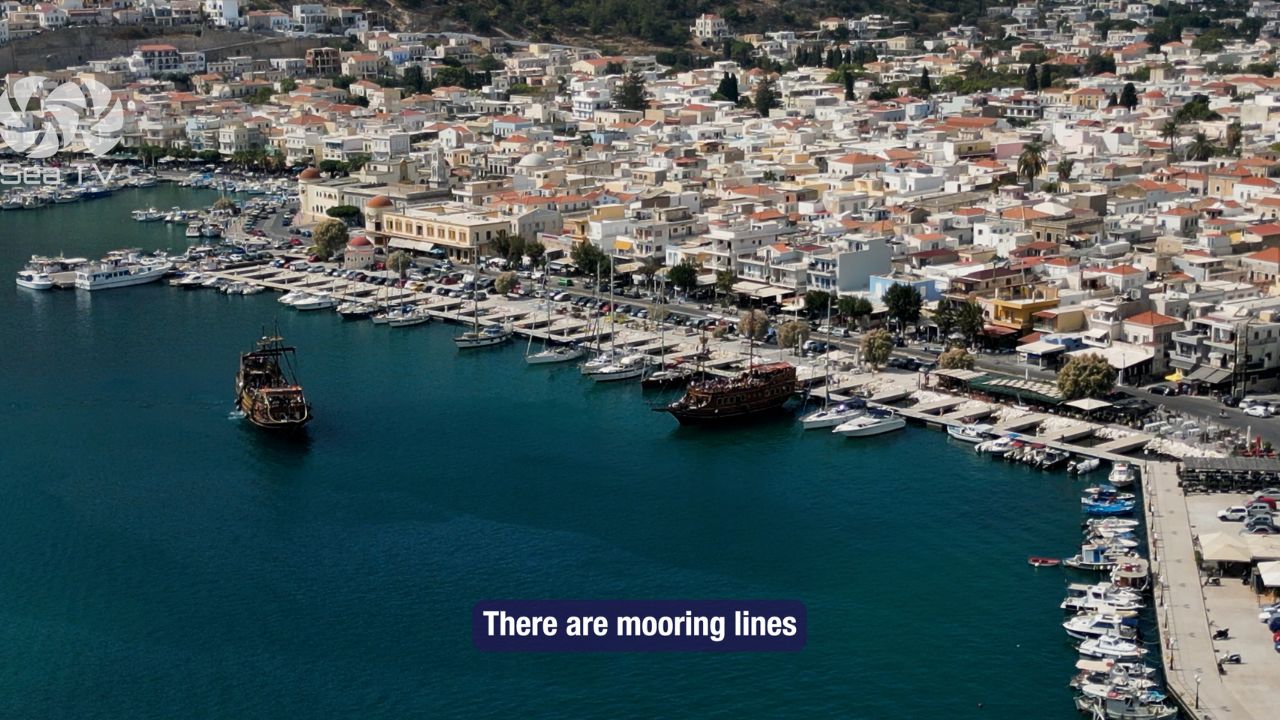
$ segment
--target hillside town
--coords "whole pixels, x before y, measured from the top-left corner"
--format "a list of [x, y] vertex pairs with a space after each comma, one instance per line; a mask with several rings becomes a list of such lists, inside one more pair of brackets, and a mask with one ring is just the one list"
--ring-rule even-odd
[[[594, 48], [425, 30], [388, 31], [353, 6], [294, 5], [291, 12], [247, 9], [235, 0], [66, 2], [3, 5], [5, 39], [73, 24], [178, 24], [189, 21], [311, 39], [316, 43], [297, 57], [252, 57], [180, 49], [162, 38], [139, 41], [131, 53], [41, 73], [43, 93], [75, 79], [104, 84], [125, 111], [117, 152], [149, 159], [223, 161], [262, 171], [299, 173], [300, 227], [351, 207], [375, 248], [442, 253], [465, 264], [493, 254], [495, 238], [518, 235], [541, 243], [555, 270], [572, 271], [574, 248], [587, 242], [612, 258], [615, 272], [664, 275], [680, 265], [697, 269], [681, 296], [722, 295], [743, 305], [791, 309], [821, 294], [870, 300], [870, 321], [886, 317], [885, 293], [898, 284], [918, 290], [925, 306], [916, 323], [922, 337], [1017, 355], [1020, 365], [1050, 372], [1075, 354], [1102, 354], [1126, 385], [1171, 380], [1186, 392], [1222, 395], [1274, 390], [1280, 371], [1280, 79], [1275, 78], [1280, 3], [1257, 0], [1238, 18], [1191, 23], [1199, 2], [1024, 3], [985, 9], [998, 37], [964, 25], [925, 39], [887, 15], [824, 19], [813, 29], [740, 35], [721, 17], [703, 14], [688, 30], [705, 53], [606, 54]], [[956, 326], [960, 307], [978, 307], [983, 322]], [[3, 80], [8, 88], [32, 73], [10, 72]]]

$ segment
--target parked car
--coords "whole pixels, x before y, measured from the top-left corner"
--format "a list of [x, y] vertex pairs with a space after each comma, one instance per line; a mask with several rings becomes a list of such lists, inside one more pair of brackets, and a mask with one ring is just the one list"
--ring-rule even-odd
[[1229, 522], [1243, 522], [1247, 516], [1246, 508], [1242, 506], [1234, 506], [1218, 511], [1217, 516], [1219, 520]]
[[1267, 406], [1261, 405], [1250, 405], [1243, 410], [1244, 414], [1252, 417], [1261, 418], [1266, 418], [1271, 417]]
[[1173, 386], [1161, 384], [1153, 386], [1148, 390], [1153, 394], [1163, 396], [1172, 396], [1177, 395], [1177, 391]]

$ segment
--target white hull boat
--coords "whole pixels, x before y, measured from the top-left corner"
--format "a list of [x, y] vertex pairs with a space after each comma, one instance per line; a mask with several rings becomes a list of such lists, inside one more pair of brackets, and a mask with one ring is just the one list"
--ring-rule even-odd
[[1083, 641], [1079, 646], [1079, 650], [1082, 655], [1099, 658], [1125, 661], [1134, 660], [1140, 660], [1149, 652], [1144, 648], [1131, 641], [1105, 636]]
[[35, 290], [49, 290], [54, 288], [54, 281], [47, 273], [28, 271], [21, 271], [17, 274], [16, 283], [19, 287]]
[[90, 291], [114, 289], [156, 282], [163, 278], [172, 267], [168, 262], [152, 261], [117, 260], [76, 271], [75, 288]]
[[976, 444], [974, 450], [979, 453], [990, 454], [1000, 457], [1016, 448], [1016, 441], [1011, 438], [1005, 437], [984, 441]]
[[804, 430], [822, 429], [837, 426], [861, 416], [865, 413], [865, 407], [856, 405], [842, 403], [819, 409], [801, 417], [800, 422]]
[[1132, 485], [1136, 479], [1136, 473], [1132, 465], [1127, 463], [1116, 463], [1112, 469], [1108, 476], [1108, 483], [1116, 487], [1126, 487]]
[[976, 444], [987, 441], [994, 430], [994, 426], [987, 424], [968, 424], [957, 426], [947, 426], [947, 433], [950, 437], [960, 441]]
[[1071, 618], [1064, 622], [1062, 626], [1069, 636], [1081, 640], [1087, 640], [1096, 638], [1109, 637], [1125, 640], [1133, 640], [1137, 635], [1137, 626], [1132, 616], [1126, 617], [1114, 613], [1092, 612], [1085, 612]]
[[338, 300], [335, 298], [326, 294], [318, 294], [291, 303], [291, 307], [300, 311], [315, 311], [335, 308], [338, 304]]
[[556, 346], [526, 356], [526, 362], [531, 365], [570, 362], [581, 358], [585, 352], [581, 347], [563, 346]]
[[597, 382], [611, 382], [629, 380], [640, 378], [644, 373], [648, 364], [648, 357], [639, 355], [634, 355], [626, 357], [614, 364], [605, 366], [592, 373], [590, 377]]
[[400, 313], [395, 316], [390, 318], [387, 323], [389, 327], [406, 327], [423, 324], [430, 322], [431, 316], [425, 308], [415, 308], [407, 312]]
[[843, 423], [835, 427], [832, 432], [847, 437], [865, 437], [878, 435], [900, 430], [906, 428], [906, 420], [900, 416], [880, 411], [872, 410], [866, 414]]
[[496, 326], [489, 326], [478, 332], [468, 332], [454, 337], [455, 345], [460, 349], [472, 349], [496, 346], [509, 341], [512, 337], [512, 331]]

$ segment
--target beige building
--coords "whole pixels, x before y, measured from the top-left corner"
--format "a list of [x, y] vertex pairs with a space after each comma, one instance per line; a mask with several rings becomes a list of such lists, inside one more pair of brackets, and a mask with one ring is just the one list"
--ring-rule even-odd
[[458, 205], [444, 204], [396, 211], [387, 201], [387, 207], [380, 212], [374, 210], [375, 198], [366, 208], [366, 229], [391, 247], [425, 252], [437, 248], [444, 250], [451, 259], [466, 263], [475, 262], [479, 256], [488, 254], [491, 243], [501, 232], [511, 234], [511, 219], [495, 211], [481, 212]]

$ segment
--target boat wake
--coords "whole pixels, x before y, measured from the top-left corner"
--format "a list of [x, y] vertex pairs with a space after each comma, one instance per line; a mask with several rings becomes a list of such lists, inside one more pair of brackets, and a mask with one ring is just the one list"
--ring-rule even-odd
[[240, 410], [233, 410], [228, 415], [228, 420], [235, 421], [243, 420], [246, 417], [244, 412]]

